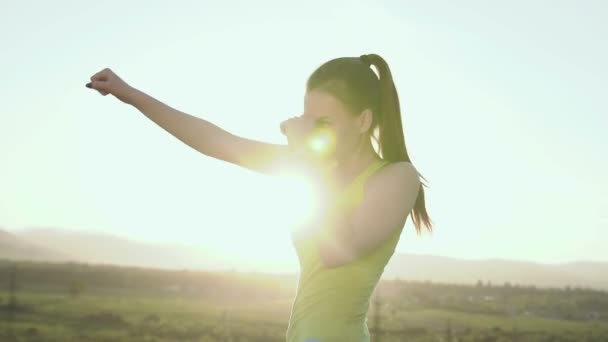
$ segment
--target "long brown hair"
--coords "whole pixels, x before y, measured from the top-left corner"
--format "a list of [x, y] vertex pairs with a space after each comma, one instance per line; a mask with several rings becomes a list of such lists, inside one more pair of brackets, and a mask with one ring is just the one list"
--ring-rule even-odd
[[[323, 64], [314, 71], [306, 82], [306, 91], [318, 89], [328, 92], [338, 99], [355, 115], [368, 108], [374, 112], [370, 135], [377, 143], [380, 156], [388, 162], [406, 161], [411, 163], [405, 144], [399, 99], [388, 64], [382, 57], [376, 54], [369, 54], [358, 57], [344, 57], [333, 59]], [[411, 214], [417, 234], [420, 236], [423, 224], [428, 231], [432, 233], [432, 223], [427, 212], [425, 204], [424, 188], [428, 186], [421, 181], [416, 201]], [[378, 75], [372, 70], [371, 65], [377, 69]], [[426, 180], [420, 173], [421, 179]]]

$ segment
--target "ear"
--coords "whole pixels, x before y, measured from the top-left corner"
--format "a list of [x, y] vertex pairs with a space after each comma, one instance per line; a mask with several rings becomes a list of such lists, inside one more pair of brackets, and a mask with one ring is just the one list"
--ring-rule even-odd
[[367, 108], [361, 112], [359, 116], [359, 121], [360, 133], [364, 133], [371, 129], [371, 127], [373, 119], [373, 112], [368, 108]]

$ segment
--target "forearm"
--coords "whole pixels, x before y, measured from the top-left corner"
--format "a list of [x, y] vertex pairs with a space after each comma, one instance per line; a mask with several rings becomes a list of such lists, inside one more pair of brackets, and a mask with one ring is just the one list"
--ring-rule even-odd
[[138, 89], [132, 88], [128, 98], [128, 102], [155, 123], [181, 141], [202, 153], [213, 157], [221, 159], [222, 155], [220, 151], [222, 137], [230, 134], [208, 121], [180, 111], [171, 107]]

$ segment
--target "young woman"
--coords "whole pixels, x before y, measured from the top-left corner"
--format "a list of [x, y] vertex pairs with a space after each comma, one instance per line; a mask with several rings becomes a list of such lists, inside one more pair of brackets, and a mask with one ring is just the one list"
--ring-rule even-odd
[[384, 59], [376, 54], [332, 59], [318, 67], [307, 80], [303, 114], [284, 121], [280, 126], [288, 141], [287, 145], [271, 144], [236, 136], [203, 119], [179, 111], [132, 87], [107, 68], [93, 75], [87, 87], [97, 90], [103, 95], [112, 94], [123, 102], [133, 106], [169, 133], [203, 154], [263, 173], [273, 174], [286, 165], [298, 165], [309, 171], [326, 191], [322, 201], [322, 211], [292, 234], [292, 242], [299, 258], [301, 269], [296, 296], [293, 303], [286, 335], [287, 342], [311, 342], [370, 341], [367, 319], [370, 297], [394, 251], [407, 218], [410, 214], [417, 233], [421, 233], [423, 226], [432, 233], [432, 224], [426, 211], [422, 177], [412, 165], [405, 146], [399, 100], [389, 67]]

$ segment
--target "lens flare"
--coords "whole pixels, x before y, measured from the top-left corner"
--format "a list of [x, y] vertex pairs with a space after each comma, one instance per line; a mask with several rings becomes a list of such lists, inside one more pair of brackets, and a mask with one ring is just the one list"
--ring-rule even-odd
[[308, 146], [311, 152], [312, 152], [316, 155], [323, 157], [329, 156], [333, 151], [335, 147], [335, 136], [330, 130], [326, 129], [317, 129], [311, 136], [308, 140]]
[[329, 139], [325, 136], [322, 136], [311, 139], [310, 144], [310, 148], [314, 151], [318, 153], [322, 153], [327, 150], [329, 143]]

